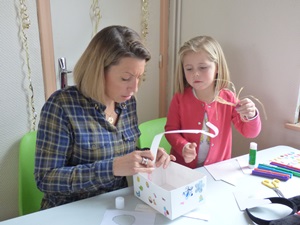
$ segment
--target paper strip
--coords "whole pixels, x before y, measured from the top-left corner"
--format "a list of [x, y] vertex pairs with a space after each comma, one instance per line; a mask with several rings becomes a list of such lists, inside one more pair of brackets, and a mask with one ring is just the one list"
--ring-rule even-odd
[[203, 130], [192, 129], [182, 130], [177, 130], [169, 131], [157, 134], [154, 138], [152, 142], [151, 147], [150, 149], [153, 155], [154, 155], [154, 159], [156, 159], [157, 152], [162, 136], [166, 134], [179, 133], [194, 133], [196, 134], [201, 133], [206, 135], [212, 138], [216, 137], [218, 135], [219, 131], [217, 127], [211, 123], [207, 121], [206, 126], [210, 128], [214, 131], [214, 134], [212, 133], [207, 132]]

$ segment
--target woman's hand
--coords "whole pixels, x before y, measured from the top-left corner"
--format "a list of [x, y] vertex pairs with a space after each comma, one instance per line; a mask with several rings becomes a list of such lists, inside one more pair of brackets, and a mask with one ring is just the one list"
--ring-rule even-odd
[[169, 155], [165, 152], [163, 148], [158, 148], [156, 161], [154, 165], [154, 161], [153, 163], [154, 157], [150, 150], [138, 151], [134, 151], [126, 155], [120, 157], [116, 157], [113, 162], [113, 172], [114, 176], [129, 176], [133, 175], [137, 173], [152, 173], [156, 167], [163, 165], [163, 168], [166, 168], [171, 160], [174, 161], [177, 159], [172, 155]]
[[236, 111], [240, 114], [241, 118], [242, 118], [247, 120], [248, 119], [254, 118], [252, 117], [256, 116], [256, 108], [254, 102], [248, 98], [246, 98], [241, 100], [240, 100], [236, 107]]
[[164, 169], [169, 165], [170, 161], [176, 161], [176, 157], [172, 155], [169, 155], [164, 149], [164, 148], [159, 147], [157, 152], [156, 163], [155, 162], [156, 167], [160, 167], [162, 164]]
[[195, 143], [188, 143], [190, 144], [186, 144], [183, 149], [182, 152], [183, 157], [185, 161], [185, 163], [189, 163], [193, 161], [197, 156], [196, 150], [197, 144]]

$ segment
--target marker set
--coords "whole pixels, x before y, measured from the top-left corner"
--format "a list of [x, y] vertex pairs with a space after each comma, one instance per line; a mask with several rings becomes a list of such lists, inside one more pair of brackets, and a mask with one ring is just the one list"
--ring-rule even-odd
[[282, 168], [284, 168], [291, 171], [295, 172], [300, 173], [300, 168], [295, 167], [293, 166], [287, 165], [280, 163], [276, 162], [272, 162], [269, 164]]
[[287, 154], [281, 155], [273, 160], [271, 160], [270, 164], [258, 164], [258, 167], [253, 169], [252, 171], [252, 175], [260, 176], [269, 178], [273, 179], [277, 179], [282, 181], [286, 181], [294, 176], [299, 177], [300, 177], [300, 154], [296, 154], [293, 152]]
[[271, 162], [270, 165], [264, 164], [259, 164], [257, 168], [253, 169], [252, 174], [253, 175], [277, 179], [284, 181], [286, 181], [294, 176], [300, 177], [300, 169], [289, 166], [274, 162]]

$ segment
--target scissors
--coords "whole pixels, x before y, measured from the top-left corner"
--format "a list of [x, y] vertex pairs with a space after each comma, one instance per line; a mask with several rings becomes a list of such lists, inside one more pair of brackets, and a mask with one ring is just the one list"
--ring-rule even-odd
[[263, 180], [262, 183], [264, 185], [267, 187], [268, 187], [274, 190], [279, 197], [283, 197], [284, 199], [284, 196], [280, 190], [278, 189], [279, 187], [280, 181], [277, 179], [273, 179], [272, 181], [268, 180]]

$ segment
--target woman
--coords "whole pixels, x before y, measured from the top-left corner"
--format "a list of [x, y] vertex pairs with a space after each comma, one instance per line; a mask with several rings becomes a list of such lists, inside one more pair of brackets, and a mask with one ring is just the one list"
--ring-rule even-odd
[[103, 29], [93, 38], [75, 66], [73, 74], [76, 85], [55, 92], [47, 101], [42, 109], [38, 128], [35, 165], [35, 176], [38, 188], [45, 194], [42, 203], [42, 209], [48, 208], [122, 188], [127, 187], [126, 177], [140, 172], [145, 173], [151, 173], [155, 166], [167, 166], [174, 157], [167, 154], [163, 149], [159, 149], [155, 164], [153, 156], [149, 150], [136, 150], [136, 143], [140, 133], [138, 125], [135, 94], [138, 90], [138, 86], [144, 71], [146, 63], [151, 57], [149, 52], [142, 43], [139, 35], [132, 29], [122, 26], [111, 26]]

